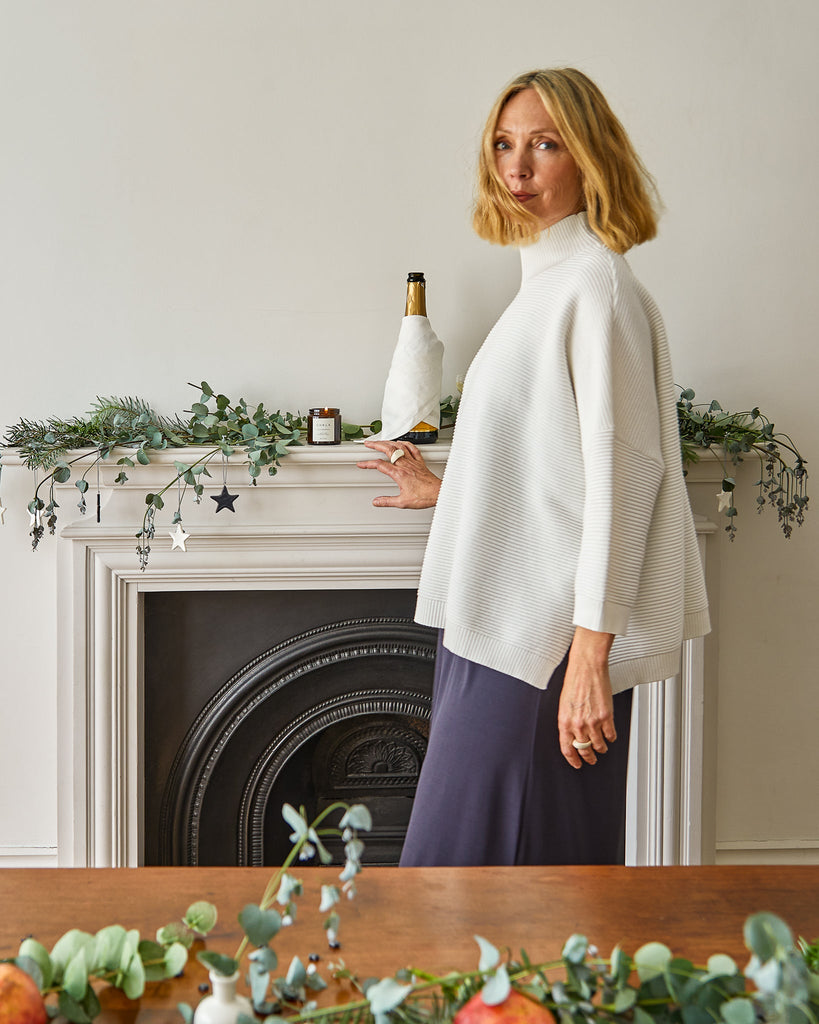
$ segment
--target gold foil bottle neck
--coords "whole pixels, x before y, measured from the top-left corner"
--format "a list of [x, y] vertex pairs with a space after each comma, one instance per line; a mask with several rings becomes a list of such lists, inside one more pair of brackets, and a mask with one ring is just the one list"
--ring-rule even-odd
[[405, 312], [405, 316], [415, 315], [426, 316], [425, 278], [422, 272], [412, 272], [408, 274], [407, 285], [407, 291]]

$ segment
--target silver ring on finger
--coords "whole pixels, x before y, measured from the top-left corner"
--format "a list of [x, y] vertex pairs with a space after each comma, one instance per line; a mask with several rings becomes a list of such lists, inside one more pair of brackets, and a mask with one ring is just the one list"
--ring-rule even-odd
[[390, 462], [394, 464], [402, 457], [406, 454], [405, 450], [402, 448], [396, 448], [390, 456]]
[[575, 738], [572, 742], [572, 746], [579, 751], [588, 749], [592, 747], [593, 743], [592, 741], [580, 741]]

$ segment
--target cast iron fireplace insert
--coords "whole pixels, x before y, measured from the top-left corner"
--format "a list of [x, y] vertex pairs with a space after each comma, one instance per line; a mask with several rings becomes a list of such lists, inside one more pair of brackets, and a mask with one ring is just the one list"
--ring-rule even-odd
[[412, 622], [415, 590], [364, 590], [165, 592], [144, 594], [144, 863], [148, 865], [279, 865], [289, 850], [289, 830], [280, 815], [283, 802], [305, 806], [310, 816], [337, 799], [368, 804], [374, 819], [373, 833], [367, 838], [366, 863], [394, 865], [398, 861], [420, 767], [426, 749], [436, 632]]

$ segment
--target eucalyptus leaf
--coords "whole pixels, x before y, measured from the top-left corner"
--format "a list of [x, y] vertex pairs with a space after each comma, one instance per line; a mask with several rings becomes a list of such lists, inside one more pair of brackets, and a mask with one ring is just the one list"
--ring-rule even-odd
[[65, 970], [68, 964], [74, 957], [80, 949], [87, 949], [94, 944], [94, 936], [77, 929], [72, 929], [59, 938], [51, 952], [51, 959], [54, 979], [58, 981], [62, 979]]
[[176, 921], [168, 924], [157, 930], [156, 937], [156, 941], [164, 947], [169, 946], [175, 943], [179, 943], [189, 949], [193, 942], [193, 935], [190, 929], [182, 922]]
[[721, 1014], [722, 1020], [729, 1024], [755, 1024], [756, 1016], [754, 1005], [750, 1000], [742, 998], [735, 998], [722, 1004], [721, 1009]]
[[340, 899], [340, 891], [338, 887], [334, 885], [321, 885], [321, 900], [319, 908], [319, 913], [325, 913], [331, 909]]
[[343, 882], [347, 882], [353, 879], [360, 870], [360, 865], [358, 862], [348, 859], [339, 875], [339, 879]]
[[565, 942], [562, 952], [562, 958], [572, 964], [581, 964], [585, 959], [588, 947], [588, 940], [584, 935], [574, 934]]
[[93, 987], [90, 984], [84, 998], [81, 1002], [83, 1008], [92, 1020], [98, 1016], [101, 1012], [101, 1007], [100, 1002]]
[[308, 824], [304, 817], [289, 803], [284, 803], [282, 809], [282, 816], [287, 824], [293, 829], [294, 834], [291, 838], [291, 842], [307, 836], [308, 828]]
[[615, 1013], [620, 1014], [624, 1013], [633, 1007], [637, 999], [637, 992], [633, 989], [627, 988], [619, 991], [615, 997], [613, 1007]]
[[312, 973], [308, 973], [306, 979], [305, 984], [308, 989], [318, 992], [327, 988], [327, 984], [317, 971], [313, 971]]
[[66, 972], [62, 977], [62, 987], [74, 998], [79, 1002], [85, 994], [88, 987], [88, 964], [85, 954], [85, 949], [78, 949], [66, 967]]
[[[37, 962], [32, 957], [18, 955], [13, 960], [9, 961], [26, 973], [34, 982], [39, 990], [43, 991], [46, 986], [43, 984], [43, 974]], [[5, 962], [0, 959], [0, 963]]]
[[91, 1024], [92, 1018], [79, 1002], [75, 999], [65, 990], [60, 990], [58, 997], [58, 1009], [60, 1014], [73, 1024]]
[[300, 895], [302, 890], [301, 882], [289, 873], [285, 872], [282, 876], [276, 898], [276, 901], [282, 906], [287, 906], [291, 901], [292, 895]]
[[618, 944], [613, 949], [610, 957], [611, 973], [617, 985], [620, 986], [627, 984], [631, 970], [632, 964], [630, 958], [626, 955]]
[[250, 941], [254, 946], [261, 947], [266, 945], [281, 929], [282, 921], [280, 914], [274, 909], [264, 910], [256, 904], [247, 904], [238, 916], [239, 923]]
[[275, 970], [278, 964], [278, 959], [274, 950], [269, 946], [263, 946], [249, 953], [249, 959], [259, 965], [261, 969], [268, 971]]
[[230, 977], [238, 970], [239, 964], [235, 959], [216, 952], [208, 950], [197, 952], [197, 960], [207, 968], [225, 977]]
[[51, 959], [45, 947], [35, 939], [30, 937], [23, 940], [18, 950], [18, 958], [27, 958], [33, 961], [39, 969], [41, 977], [40, 988], [48, 988], [51, 984], [53, 976], [53, 968]]
[[713, 977], [730, 976], [738, 974], [738, 967], [735, 961], [731, 957], [724, 954], [715, 954], [710, 957], [707, 962], [707, 970], [709, 975]]
[[764, 962], [775, 956], [780, 955], [787, 949], [793, 946], [793, 937], [789, 928], [781, 918], [771, 913], [759, 913], [747, 918], [744, 927], [744, 937], [746, 946]]
[[482, 973], [486, 972], [495, 968], [500, 959], [500, 954], [497, 948], [492, 945], [489, 941], [475, 934], [474, 939], [478, 943], [480, 951], [480, 956], [478, 969]]
[[372, 827], [372, 818], [369, 810], [364, 804], [355, 804], [350, 806], [341, 819], [339, 823], [340, 828], [348, 827], [365, 831], [371, 831]]
[[759, 991], [764, 994], [774, 994], [779, 990], [782, 984], [782, 962], [773, 956], [762, 964], [755, 954], [746, 968], [745, 973], [747, 977], [751, 978]]
[[253, 1005], [257, 1009], [265, 1003], [269, 983], [270, 975], [269, 971], [265, 970], [258, 962], [251, 962], [249, 966], [249, 971], [248, 975], [251, 991], [251, 997]]
[[142, 939], [138, 947], [138, 954], [143, 964], [146, 981], [157, 981], [166, 977], [165, 963], [166, 949], [152, 940]]
[[186, 1024], [193, 1024], [193, 1020], [194, 1012], [190, 1005], [185, 1003], [177, 1003], [177, 1009]]
[[215, 926], [218, 918], [217, 909], [213, 904], [207, 901], [197, 901], [189, 906], [184, 917], [184, 924], [193, 931], [201, 935], [207, 935]]
[[287, 985], [298, 989], [304, 985], [306, 978], [306, 971], [303, 964], [298, 956], [294, 956], [289, 966], [285, 980]]
[[316, 839], [315, 844], [321, 864], [326, 866], [331, 864], [333, 859], [332, 855], [325, 847], [320, 840]]
[[650, 942], [639, 948], [634, 956], [634, 964], [641, 982], [649, 981], [663, 974], [672, 959], [672, 954], [670, 949], [662, 943]]
[[683, 1024], [714, 1024], [715, 1017], [714, 1013], [698, 1005], [686, 1004], [681, 1007], [681, 1015]]
[[363, 853], [365, 848], [363, 841], [356, 837], [347, 841], [344, 848], [346, 857], [350, 860], [356, 863], [360, 862]]
[[386, 1014], [401, 1004], [412, 989], [412, 985], [403, 985], [391, 978], [384, 978], [369, 987], [365, 992], [373, 1014]]
[[655, 1024], [654, 1018], [641, 1007], [639, 1006], [634, 1006], [633, 1017], [634, 1024]]
[[177, 942], [174, 943], [165, 950], [164, 961], [164, 968], [166, 977], [175, 977], [181, 974], [187, 962], [188, 956], [188, 950], [184, 944]]
[[505, 964], [501, 964], [497, 969], [492, 977], [488, 979], [481, 990], [481, 998], [484, 1004], [488, 1006], [496, 1006], [504, 1002], [509, 995], [511, 988], [510, 980], [508, 974]]
[[[146, 980], [144, 966], [138, 952], [134, 950], [126, 966], [124, 962], [122, 968], [124, 975], [121, 987], [126, 996], [130, 999], [138, 999], [143, 994]], [[126, 948], [130, 945], [126, 941]]]
[[93, 967], [106, 971], [115, 970], [120, 966], [122, 950], [126, 937], [126, 931], [121, 925], [112, 925], [98, 931], [94, 938], [94, 948], [90, 958]]

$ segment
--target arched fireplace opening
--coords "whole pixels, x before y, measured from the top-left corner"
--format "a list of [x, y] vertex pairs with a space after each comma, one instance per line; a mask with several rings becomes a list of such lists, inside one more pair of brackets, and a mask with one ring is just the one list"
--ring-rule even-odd
[[[368, 839], [365, 861], [377, 864], [397, 864], [427, 738], [436, 633], [411, 621], [413, 591], [219, 593], [218, 611], [211, 594], [156, 594], [146, 603], [145, 864], [279, 864], [289, 851], [288, 830], [281, 817], [282, 803], [303, 804], [311, 816], [338, 799], [368, 804], [376, 827]], [[224, 641], [245, 652], [248, 620], [262, 619], [264, 640], [275, 640], [221, 682], [211, 661], [224, 665]], [[299, 620], [307, 628], [285, 636]], [[174, 706], [182, 709], [183, 724], [171, 713]], [[273, 614], [259, 616], [259, 601]]]

